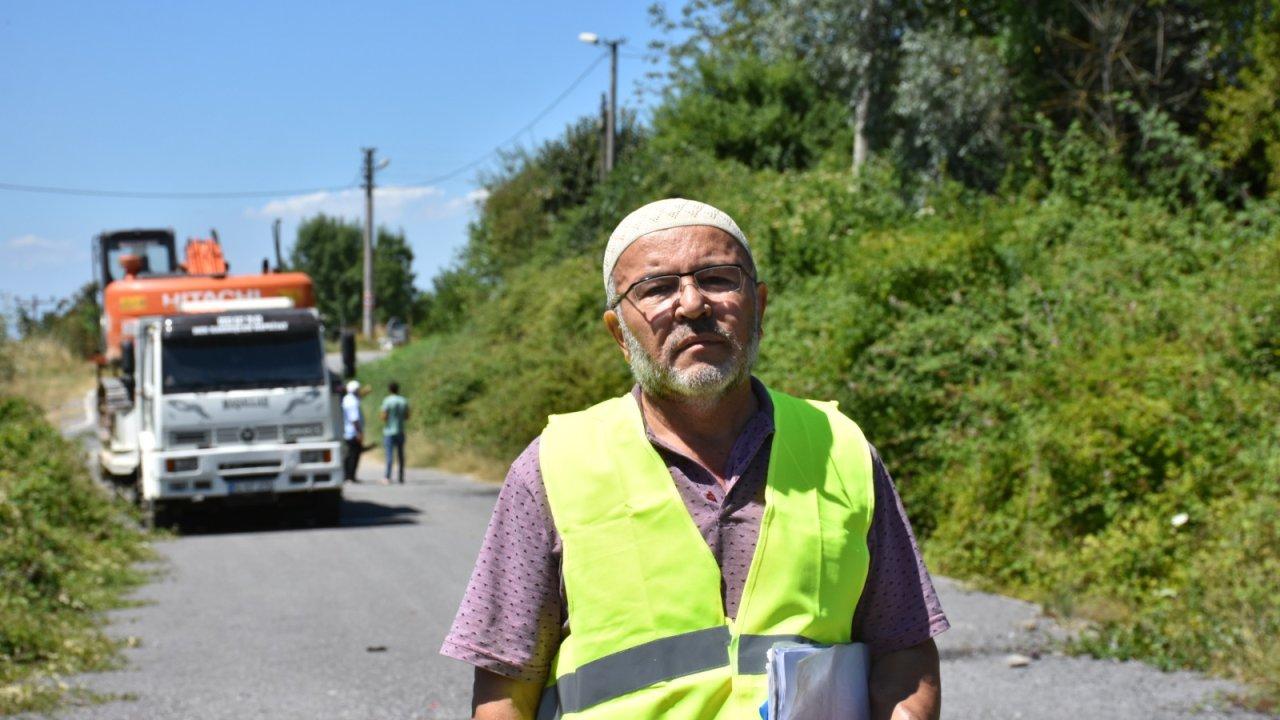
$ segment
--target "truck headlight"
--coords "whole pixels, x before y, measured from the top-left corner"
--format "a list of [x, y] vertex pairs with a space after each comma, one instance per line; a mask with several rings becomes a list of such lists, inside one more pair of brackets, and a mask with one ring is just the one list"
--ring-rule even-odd
[[321, 450], [314, 450], [305, 450], [301, 451], [299, 460], [301, 464], [322, 463], [326, 463], [330, 462], [332, 456], [331, 451], [327, 449]]
[[198, 457], [181, 457], [179, 458], [170, 458], [166, 459], [165, 464], [166, 471], [171, 473], [176, 472], [184, 472], [196, 470], [198, 467]]

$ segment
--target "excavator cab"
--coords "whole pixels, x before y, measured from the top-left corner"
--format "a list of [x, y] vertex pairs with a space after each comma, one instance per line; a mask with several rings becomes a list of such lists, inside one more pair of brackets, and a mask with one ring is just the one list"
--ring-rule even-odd
[[175, 235], [171, 229], [137, 229], [101, 233], [94, 240], [94, 275], [100, 289], [115, 281], [124, 279], [126, 274], [122, 260], [127, 256], [133, 256], [137, 260], [127, 261], [133, 274], [139, 277], [157, 277], [177, 274], [179, 270], [175, 252]]

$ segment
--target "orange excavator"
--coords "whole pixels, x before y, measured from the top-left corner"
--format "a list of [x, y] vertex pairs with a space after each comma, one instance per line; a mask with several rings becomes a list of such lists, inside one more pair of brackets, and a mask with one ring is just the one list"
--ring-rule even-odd
[[102, 325], [104, 354], [107, 362], [119, 362], [121, 355], [121, 342], [135, 335], [136, 320], [141, 317], [178, 314], [184, 304], [212, 301], [288, 297], [296, 309], [314, 307], [313, 285], [309, 275], [296, 272], [266, 272], [257, 274], [231, 275], [215, 231], [206, 239], [188, 239], [185, 248], [185, 257], [181, 263], [176, 261], [174, 232], [168, 229], [139, 229], [101, 233], [95, 240], [95, 279], [103, 290]]

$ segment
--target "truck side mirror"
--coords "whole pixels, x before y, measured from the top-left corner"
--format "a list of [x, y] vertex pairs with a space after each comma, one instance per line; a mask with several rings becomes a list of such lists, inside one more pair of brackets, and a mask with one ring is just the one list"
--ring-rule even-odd
[[126, 339], [121, 341], [121, 356], [120, 360], [121, 382], [126, 390], [131, 401], [133, 400], [136, 386], [135, 379], [135, 341]]
[[133, 340], [125, 340], [121, 341], [121, 351], [120, 366], [122, 375], [132, 377], [135, 373], [135, 345]]
[[354, 333], [350, 330], [343, 330], [340, 339], [340, 347], [342, 360], [344, 380], [350, 380], [356, 377], [356, 345]]

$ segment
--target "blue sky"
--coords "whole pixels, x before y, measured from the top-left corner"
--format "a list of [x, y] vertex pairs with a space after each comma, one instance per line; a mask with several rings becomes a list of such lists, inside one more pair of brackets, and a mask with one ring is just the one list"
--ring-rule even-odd
[[[475, 213], [479, 171], [496, 166], [492, 160], [447, 181], [418, 185], [484, 156], [527, 124], [578, 78], [605, 49], [578, 42], [582, 30], [626, 39], [619, 65], [619, 94], [622, 107], [645, 108], [636, 84], [651, 67], [639, 57], [658, 34], [649, 24], [646, 2], [569, 1], [561, 2], [213, 2], [6, 2], [0, 12], [0, 184], [153, 192], [247, 191], [355, 187], [364, 146], [374, 146], [391, 164], [379, 174], [375, 221], [404, 231], [414, 250], [419, 287], [452, 260]], [[358, 219], [364, 211], [359, 189], [244, 199], [138, 199], [28, 193], [0, 189], [0, 304], [19, 296], [66, 296], [91, 278], [89, 242], [101, 230], [134, 227], [173, 227], [180, 241], [217, 229], [234, 272], [252, 272], [271, 251], [271, 222], [281, 217], [285, 248], [292, 243], [299, 220], [321, 211]], [[562, 102], [512, 145], [533, 146], [582, 115], [596, 113], [608, 82], [608, 61], [601, 62]]]

